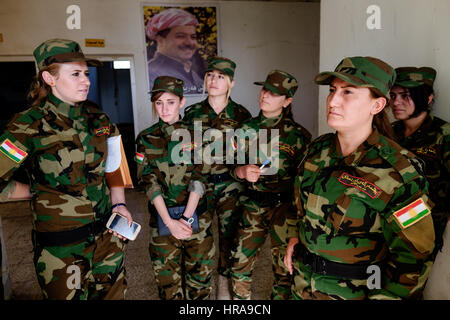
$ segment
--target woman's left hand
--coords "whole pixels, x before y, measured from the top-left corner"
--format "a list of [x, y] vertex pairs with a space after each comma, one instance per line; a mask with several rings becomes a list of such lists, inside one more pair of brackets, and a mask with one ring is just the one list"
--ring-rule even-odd
[[[113, 212], [116, 212], [123, 216], [127, 218], [128, 222], [128, 226], [131, 226], [133, 219], [130, 212], [129, 211], [126, 206], [119, 206], [115, 208]], [[122, 236], [116, 232], [115, 231], [109, 230], [110, 233], [114, 233], [112, 234], [122, 240], [127, 240], [127, 238]]]

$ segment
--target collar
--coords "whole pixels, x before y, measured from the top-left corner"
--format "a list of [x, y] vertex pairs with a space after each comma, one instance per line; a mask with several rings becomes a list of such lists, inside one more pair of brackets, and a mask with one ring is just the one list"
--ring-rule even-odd
[[179, 119], [179, 120], [173, 124], [170, 125], [164, 122], [163, 120], [159, 119], [158, 124], [165, 136], [171, 136], [174, 130], [180, 128], [181, 124], [181, 115]]
[[53, 110], [56, 114], [60, 114], [71, 119], [75, 119], [81, 115], [82, 108], [83, 104], [83, 102], [79, 103], [78, 104], [74, 106], [62, 101], [51, 93], [49, 93], [47, 99], [51, 102], [50, 106], [51, 104]]
[[213, 109], [209, 103], [208, 98], [203, 101], [203, 110], [205, 114], [207, 114], [211, 115], [213, 120], [217, 115], [221, 120], [222, 119], [233, 118], [233, 111], [235, 107], [235, 102], [229, 96], [229, 100], [228, 103], [224, 109], [218, 114], [216, 114], [215, 110]]
[[258, 123], [262, 126], [268, 127], [268, 128], [277, 126], [283, 118], [284, 112], [283, 112], [278, 116], [274, 118], [267, 118], [263, 115], [262, 111], [260, 111], [258, 117]]
[[342, 159], [347, 166], [357, 166], [359, 163], [371, 149], [379, 143], [380, 139], [380, 135], [377, 129], [373, 128], [372, 132], [366, 140], [357, 147], [357, 149], [350, 154], [343, 158], [342, 152], [337, 133], [335, 133], [334, 142], [331, 146], [329, 150], [329, 154], [330, 158]]

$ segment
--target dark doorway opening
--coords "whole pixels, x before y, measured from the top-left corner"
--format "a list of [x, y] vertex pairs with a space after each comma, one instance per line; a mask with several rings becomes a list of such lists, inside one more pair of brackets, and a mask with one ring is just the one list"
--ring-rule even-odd
[[100, 107], [109, 117], [111, 121], [117, 125], [121, 134], [124, 148], [133, 183], [136, 187], [137, 184], [136, 175], [137, 166], [134, 160], [135, 152], [135, 140], [134, 123], [132, 101], [131, 86], [130, 69], [115, 69], [112, 61], [103, 61], [102, 67], [89, 67], [90, 71], [90, 78], [91, 84], [88, 99], [97, 103]]
[[27, 97], [31, 82], [36, 73], [35, 64], [34, 62], [0, 62], [0, 68], [2, 76], [0, 79], [0, 105], [1, 109], [0, 116], [0, 129], [2, 132], [6, 125], [16, 113], [18, 113], [28, 108]]

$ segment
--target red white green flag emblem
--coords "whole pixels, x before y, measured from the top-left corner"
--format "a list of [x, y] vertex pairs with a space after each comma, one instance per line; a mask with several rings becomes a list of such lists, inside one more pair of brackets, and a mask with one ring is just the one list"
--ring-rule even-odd
[[137, 163], [142, 164], [144, 159], [144, 155], [140, 153], [136, 152], [136, 157], [135, 155], [136, 162], [139, 162]]
[[24, 151], [19, 148], [15, 145], [8, 139], [7, 139], [3, 141], [3, 142], [0, 146], [0, 151], [2, 152], [7, 156], [14, 161], [18, 163], [20, 163], [26, 158], [28, 154]]
[[426, 216], [431, 213], [430, 209], [426, 205], [422, 199], [422, 198], [417, 199], [417, 200], [403, 208], [395, 212], [394, 216], [398, 222], [402, 229], [410, 226], [414, 224], [419, 221]]

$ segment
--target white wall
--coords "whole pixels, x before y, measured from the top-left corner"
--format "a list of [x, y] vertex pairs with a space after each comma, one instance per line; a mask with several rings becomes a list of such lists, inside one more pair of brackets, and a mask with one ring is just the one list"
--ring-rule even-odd
[[[333, 70], [342, 58], [347, 56], [366, 55], [377, 57], [385, 61], [395, 68], [402, 66], [430, 66], [437, 69], [438, 73], [435, 83], [435, 90], [437, 94], [434, 114], [450, 122], [450, 90], [446, 90], [450, 85], [450, 43], [448, 36], [450, 32], [450, 1], [444, 0], [322, 0], [321, 4], [320, 47], [320, 71]], [[326, 125], [325, 110], [325, 104], [328, 86], [321, 86], [319, 93], [319, 135], [333, 130]], [[366, 26], [366, 21], [370, 15], [365, 12], [370, 5], [378, 5], [381, 10], [381, 30], [369, 30]]]
[[[320, 45], [320, 71], [333, 70], [342, 58], [348, 56], [367, 55], [379, 58], [389, 63], [394, 67], [407, 66], [431, 66], [438, 71], [435, 83], [436, 99], [434, 114], [446, 120], [450, 121], [450, 74], [450, 43], [449, 39], [450, 29], [450, 0], [322, 0], [321, 4]], [[450, 231], [447, 227], [443, 252], [438, 255], [425, 291], [425, 299], [450, 299]], [[319, 93], [319, 135], [333, 130], [326, 125], [325, 105], [329, 86], [320, 86]], [[366, 12], [369, 5], [378, 5], [381, 10], [381, 30], [369, 30], [366, 26], [366, 21], [369, 16]]]
[[[300, 88], [294, 98], [294, 117], [315, 135], [317, 131], [317, 88], [311, 80], [318, 70], [319, 32], [319, 3], [284, 3], [228, 1], [224, 2], [216, 1], [198, 1], [199, 4], [210, 4], [219, 6], [219, 54], [230, 58], [237, 62], [236, 85], [232, 93], [233, 99], [247, 107], [255, 116], [258, 112], [257, 98], [259, 87], [252, 85], [254, 81], [264, 80], [270, 70], [277, 68], [293, 73], [300, 82]], [[4, 42], [0, 43], [0, 59], [13, 60], [17, 57], [32, 59], [31, 53], [37, 45], [49, 38], [57, 37], [73, 39], [81, 44], [85, 54], [102, 58], [128, 56], [134, 60], [134, 71], [132, 75], [135, 129], [136, 134], [152, 123], [150, 102], [148, 98], [142, 6], [144, 2], [136, 0], [2, 0], [0, 8], [0, 32], [3, 33]], [[67, 30], [66, 25], [66, 7], [75, 3], [81, 7], [81, 30]], [[96, 38], [105, 39], [105, 48], [84, 48], [84, 38]], [[187, 105], [199, 101], [200, 97], [188, 99]], [[146, 1], [145, 4], [160, 4], [165, 1]], [[169, 3], [184, 3], [181, 1], [172, 1]]]

